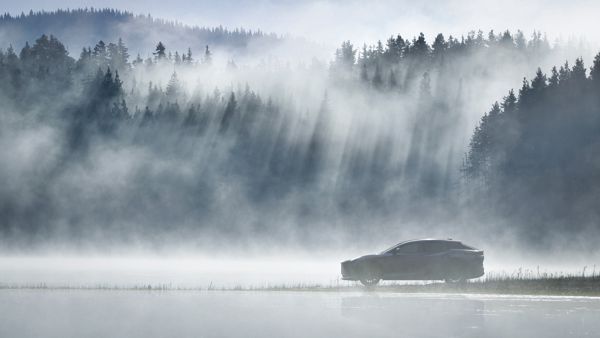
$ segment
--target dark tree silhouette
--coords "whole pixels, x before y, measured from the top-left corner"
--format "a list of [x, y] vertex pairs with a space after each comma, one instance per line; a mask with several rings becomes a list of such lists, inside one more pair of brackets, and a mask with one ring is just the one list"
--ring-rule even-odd
[[592, 86], [600, 53], [596, 58], [590, 77], [586, 77], [586, 69], [581, 58], [577, 59], [572, 69], [566, 62], [558, 72], [554, 66], [549, 82], [540, 68], [531, 83], [525, 79], [517, 99], [512, 89], [499, 107], [496, 103], [490, 112], [483, 116], [471, 139], [464, 171], [470, 182], [479, 182], [486, 200], [493, 200], [495, 210], [511, 210], [503, 216], [527, 220], [527, 226], [540, 230], [544, 226], [548, 227], [559, 218], [567, 218], [572, 231], [578, 231], [580, 226], [585, 223], [584, 218], [600, 216], [597, 209], [587, 209], [582, 213], [580, 207], [598, 200], [600, 193], [595, 187], [600, 167], [596, 162], [587, 160], [599, 151], [600, 137], [597, 131], [600, 126], [600, 98], [597, 87]]
[[153, 53], [157, 61], [160, 61], [165, 59], [166, 58], [166, 54], [165, 52], [166, 48], [161, 41], [156, 45], [155, 52]]

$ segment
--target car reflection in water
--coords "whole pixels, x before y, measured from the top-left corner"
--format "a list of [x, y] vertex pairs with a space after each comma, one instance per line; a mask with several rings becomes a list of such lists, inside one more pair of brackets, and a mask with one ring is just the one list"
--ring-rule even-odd
[[383, 294], [370, 292], [363, 295], [343, 297], [341, 303], [341, 315], [354, 322], [358, 322], [356, 328], [373, 337], [482, 337], [484, 333], [484, 319], [485, 305], [482, 300], [472, 299], [465, 296], [413, 294]]

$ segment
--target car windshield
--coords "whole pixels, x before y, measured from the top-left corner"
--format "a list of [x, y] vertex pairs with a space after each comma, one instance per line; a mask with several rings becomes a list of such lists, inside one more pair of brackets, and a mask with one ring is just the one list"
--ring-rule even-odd
[[474, 247], [460, 243], [461, 247], [461, 249], [472, 250], [478, 250], [474, 248]]
[[379, 253], [380, 255], [392, 253], [392, 251], [400, 246], [401, 246], [407, 243], [412, 242], [410, 241], [403, 241]]

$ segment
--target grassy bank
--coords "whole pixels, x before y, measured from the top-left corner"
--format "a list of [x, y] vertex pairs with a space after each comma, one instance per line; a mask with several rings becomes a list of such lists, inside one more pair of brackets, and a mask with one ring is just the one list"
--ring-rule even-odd
[[479, 279], [455, 283], [434, 282], [384, 282], [377, 286], [371, 287], [365, 287], [357, 282], [350, 282], [337, 280], [327, 284], [308, 283], [274, 284], [267, 284], [256, 286], [216, 286], [211, 283], [205, 286], [191, 287], [185, 287], [166, 284], [111, 285], [107, 284], [91, 285], [48, 285], [43, 283], [39, 284], [6, 284], [0, 283], [0, 289], [65, 290], [119, 290], [142, 291], [284, 291], [307, 292], [384, 292], [482, 294], [519, 295], [550, 295], [573, 296], [600, 296], [600, 275], [595, 270], [587, 275], [585, 269], [580, 273], [576, 274], [556, 273], [543, 273], [518, 270], [512, 273], [490, 273]]

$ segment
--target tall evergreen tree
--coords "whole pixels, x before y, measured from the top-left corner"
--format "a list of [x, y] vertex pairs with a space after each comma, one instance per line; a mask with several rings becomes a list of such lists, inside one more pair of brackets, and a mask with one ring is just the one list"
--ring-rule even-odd
[[202, 62], [206, 65], [211, 65], [212, 63], [212, 53], [210, 50], [208, 45], [206, 45], [205, 50], [204, 56]]
[[432, 43], [432, 48], [434, 57], [439, 57], [444, 54], [448, 46], [447, 42], [446, 42], [444, 37], [441, 33], [436, 36], [436, 37], [433, 44]]
[[176, 72], [173, 72], [173, 73], [169, 81], [166, 89], [166, 93], [167, 97], [171, 100], [176, 101], [179, 95], [180, 95], [182, 91], [182, 87]]
[[340, 48], [336, 50], [336, 58], [335, 62], [343, 69], [347, 71], [351, 71], [356, 61], [356, 51], [350, 41], [345, 41]]
[[577, 58], [573, 67], [571, 71], [571, 79], [577, 83], [582, 84], [585, 82], [586, 78], [586, 68], [584, 67], [584, 63], [582, 58]]
[[193, 60], [191, 48], [188, 48], [187, 52], [186, 57], [185, 63], [188, 64], [192, 64], [193, 62]]
[[161, 41], [157, 45], [153, 54], [154, 55], [156, 60], [159, 61], [165, 60], [166, 58], [166, 48]]

